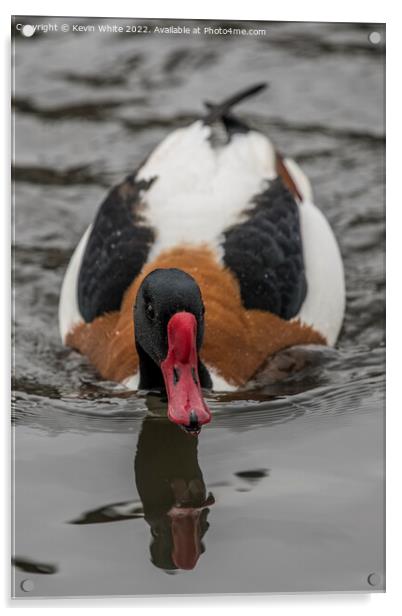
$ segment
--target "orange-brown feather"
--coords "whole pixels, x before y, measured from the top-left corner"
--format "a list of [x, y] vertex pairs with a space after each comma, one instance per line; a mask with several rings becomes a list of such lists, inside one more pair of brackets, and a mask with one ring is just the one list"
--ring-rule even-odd
[[280, 153], [276, 151], [276, 169], [277, 175], [281, 177], [282, 181], [294, 197], [302, 201], [302, 196], [297, 186], [289, 172]]
[[183, 246], [162, 253], [151, 263], [147, 264], [125, 293], [120, 310], [97, 318], [92, 323], [79, 325], [68, 336], [66, 343], [87, 356], [104, 378], [121, 381], [138, 371], [138, 361], [134, 341], [133, 307], [140, 284], [146, 275], [155, 269], [175, 267], [183, 270], [195, 278], [200, 288], [205, 306], [205, 334], [201, 354], [203, 361], [215, 370], [230, 383], [237, 386], [243, 385], [258, 372], [268, 357], [283, 349], [294, 345], [314, 343], [325, 344], [324, 336], [297, 321], [287, 321], [273, 314], [259, 310], [246, 310], [242, 304], [239, 285], [233, 273], [218, 263], [214, 254], [207, 246]]

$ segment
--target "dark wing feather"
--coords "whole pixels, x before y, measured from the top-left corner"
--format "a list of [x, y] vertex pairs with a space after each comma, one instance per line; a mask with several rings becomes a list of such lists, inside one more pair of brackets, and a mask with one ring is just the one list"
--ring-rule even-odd
[[253, 198], [254, 207], [247, 211], [247, 221], [235, 225], [225, 231], [223, 244], [225, 265], [235, 274], [239, 282], [243, 304], [247, 309], [258, 309], [271, 312], [285, 319], [289, 319], [297, 314], [305, 298], [307, 289], [303, 257], [298, 205], [279, 177], [272, 182], [267, 190]]
[[142, 269], [154, 239], [154, 230], [145, 225], [141, 215], [142, 195], [150, 186], [152, 181], [136, 181], [135, 174], [131, 174], [120, 184], [112, 189], [99, 208], [83, 257], [78, 278], [78, 302], [80, 311], [85, 321], [90, 322], [103, 313], [119, 309], [124, 292]]

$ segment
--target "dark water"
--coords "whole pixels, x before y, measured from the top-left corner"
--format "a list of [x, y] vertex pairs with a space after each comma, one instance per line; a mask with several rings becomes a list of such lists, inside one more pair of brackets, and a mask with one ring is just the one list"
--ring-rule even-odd
[[[224, 37], [81, 33], [37, 33], [31, 38], [15, 36], [15, 184], [15, 326], [14, 415], [15, 491], [14, 592], [16, 596], [341, 590], [367, 591], [384, 589], [384, 119], [384, 27], [379, 25], [265, 24], [266, 36]], [[61, 346], [58, 333], [57, 309], [60, 286], [69, 257], [109, 186], [133, 169], [170, 130], [195, 118], [205, 99], [215, 100], [262, 79], [271, 83], [269, 92], [244, 104], [243, 115], [270, 135], [281, 151], [299, 160], [312, 181], [317, 202], [333, 225], [344, 257], [347, 289], [346, 318], [337, 349], [306, 351], [307, 367], [287, 380], [238, 394], [208, 396], [215, 417], [196, 441], [163, 420], [164, 402], [153, 396], [138, 396], [99, 379], [83, 358]], [[382, 42], [375, 47], [367, 38], [372, 30], [382, 33]], [[65, 19], [44, 19], [41, 23], [103, 23]], [[21, 581], [32, 580], [34, 590], [23, 592]]]

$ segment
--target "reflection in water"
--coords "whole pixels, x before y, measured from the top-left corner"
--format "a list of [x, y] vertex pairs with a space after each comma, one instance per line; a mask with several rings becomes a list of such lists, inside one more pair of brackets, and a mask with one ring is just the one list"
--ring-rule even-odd
[[251, 469], [249, 470], [240, 471], [235, 473], [236, 476], [243, 479], [248, 482], [252, 484], [256, 483], [263, 478], [269, 475], [269, 469]]
[[71, 524], [80, 525], [105, 523], [115, 521], [121, 521], [129, 519], [143, 518], [143, 511], [141, 505], [136, 502], [129, 501], [127, 502], [121, 502], [107, 505], [84, 513], [78, 518], [70, 521]]
[[[166, 400], [150, 392], [145, 400], [148, 411], [140, 429], [134, 462], [135, 482], [141, 502], [132, 500], [112, 503], [85, 512], [68, 523], [76, 525], [97, 524], [145, 518], [151, 529], [150, 553], [152, 564], [166, 571], [191, 570], [195, 568], [201, 555], [205, 550], [202, 540], [209, 527], [208, 521], [209, 507], [215, 503], [215, 497], [206, 488], [198, 461], [198, 437], [189, 435], [179, 426], [168, 420], [166, 414]], [[248, 492], [271, 474], [269, 468], [234, 469], [233, 474], [240, 482], [214, 485], [225, 501], [225, 491]], [[276, 425], [296, 418], [305, 413], [304, 408], [296, 412], [293, 406], [286, 403], [280, 405], [280, 413], [271, 401], [269, 414], [264, 410], [264, 425]], [[231, 410], [232, 422], [236, 417], [235, 408], [232, 404]], [[247, 425], [251, 425], [251, 414], [249, 410]]]
[[136, 484], [143, 506], [144, 516], [151, 528], [152, 538], [150, 548], [153, 565], [166, 570], [182, 569], [189, 570], [195, 567], [200, 556], [205, 550], [202, 539], [209, 527], [207, 520], [209, 511], [208, 507], [215, 502], [212, 493], [207, 494], [197, 456], [198, 438], [187, 434], [178, 426], [163, 418], [148, 417], [144, 420], [139, 438], [135, 460], [135, 476]]
[[[209, 527], [207, 519], [210, 505], [215, 503], [212, 493], [207, 493], [197, 456], [198, 438], [190, 435], [164, 417], [149, 415], [144, 419], [138, 441], [134, 464], [135, 481], [142, 504], [137, 501], [128, 501], [108, 504], [93, 510], [87, 511], [68, 523], [76, 525], [97, 524], [143, 518], [150, 524], [152, 538], [150, 547], [151, 559], [154, 565], [168, 571], [180, 569], [187, 570], [194, 569], [200, 556], [205, 550], [202, 539]], [[148, 396], [147, 401], [149, 407], [156, 404], [152, 396]]]
[[58, 566], [53, 564], [47, 563], [42, 563], [26, 558], [20, 557], [16, 557], [12, 559], [12, 563], [16, 568], [28, 573], [43, 574], [47, 575], [57, 573], [58, 569]]

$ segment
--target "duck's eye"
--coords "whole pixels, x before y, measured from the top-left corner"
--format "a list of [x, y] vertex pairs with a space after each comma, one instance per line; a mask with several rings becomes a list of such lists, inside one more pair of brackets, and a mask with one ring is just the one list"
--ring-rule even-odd
[[146, 316], [152, 321], [154, 320], [155, 316], [154, 308], [153, 307], [151, 303], [148, 303], [145, 308]]

